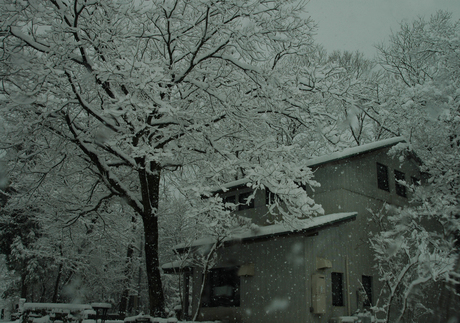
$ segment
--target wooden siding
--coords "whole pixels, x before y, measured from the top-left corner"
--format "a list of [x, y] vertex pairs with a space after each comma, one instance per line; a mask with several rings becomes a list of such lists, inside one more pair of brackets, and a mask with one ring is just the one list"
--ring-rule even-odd
[[[399, 206], [406, 205], [411, 197], [409, 193], [407, 199], [396, 194], [394, 175], [394, 169], [404, 173], [409, 184], [412, 177], [421, 179], [421, 175], [414, 160], [406, 160], [402, 162], [397, 158], [393, 158], [388, 155], [388, 149], [376, 151], [356, 156], [352, 158], [322, 165], [317, 168], [312, 168], [315, 172], [315, 178], [322, 186], [309, 192], [315, 201], [323, 206], [326, 214], [338, 212], [346, 212], [363, 210], [363, 208], [347, 208], [348, 196], [347, 192], [355, 193], [375, 201], [369, 204], [381, 205], [384, 202]], [[377, 187], [377, 162], [387, 166], [389, 175], [390, 192], [385, 191]]]
[[[233, 266], [254, 262], [255, 268], [255, 275], [250, 277], [241, 277], [241, 306], [237, 308], [203, 308], [201, 320], [220, 320], [224, 322], [266, 323], [277, 322], [305, 322], [326, 323], [330, 318], [353, 313], [363, 306], [357, 295], [361, 285], [362, 275], [373, 276], [374, 301], [381, 286], [374, 268], [374, 262], [368, 239], [370, 232], [376, 232], [378, 227], [370, 220], [371, 215], [368, 210], [379, 211], [385, 203], [402, 206], [408, 203], [410, 195], [406, 198], [397, 195], [395, 189], [394, 170], [404, 172], [408, 182], [413, 177], [423, 179], [414, 160], [401, 161], [387, 155], [389, 147], [313, 167], [315, 178], [322, 186], [308, 193], [322, 206], [327, 214], [342, 212], [357, 212], [356, 221], [339, 224], [319, 230], [315, 236], [303, 236], [295, 235], [233, 245], [220, 251], [220, 260], [216, 267]], [[311, 313], [311, 278], [316, 273], [324, 275], [326, 279], [326, 314], [319, 316]], [[259, 225], [265, 225], [274, 219], [266, 214], [265, 193], [259, 191], [256, 195], [254, 208], [237, 212], [251, 218]], [[344, 306], [333, 306], [331, 291], [331, 272], [339, 272], [344, 274]], [[390, 192], [379, 189], [377, 185], [377, 162], [388, 166]], [[316, 270], [316, 257], [324, 258], [332, 262], [332, 268]], [[198, 291], [201, 283], [201, 271], [194, 270], [194, 292]], [[236, 194], [234, 190], [221, 196]], [[245, 187], [239, 189], [243, 192], [251, 190]]]
[[[375, 276], [375, 273], [369, 271], [372, 263], [365, 256], [366, 252], [361, 251], [362, 245], [355, 240], [353, 231], [355, 226], [354, 221], [335, 225], [321, 230], [316, 234], [307, 237], [298, 235], [278, 238], [271, 240], [234, 245], [221, 251], [221, 260], [215, 267], [222, 267], [255, 263], [255, 275], [248, 277], [241, 277], [241, 306], [237, 308], [203, 308], [201, 320], [210, 320], [219, 319], [225, 322], [280, 323], [281, 322], [312, 322], [325, 323], [332, 317], [336, 316], [347, 315], [349, 301], [350, 309], [353, 313], [358, 307], [356, 294], [360, 286], [361, 275]], [[321, 316], [310, 313], [311, 301], [311, 276], [316, 273], [324, 274], [326, 278], [326, 314]], [[331, 278], [331, 272], [340, 272], [344, 274], [344, 306], [337, 307], [332, 305]], [[332, 262], [332, 268], [316, 270], [316, 257], [328, 259]], [[348, 260], [349, 289], [346, 288], [347, 266]], [[363, 257], [368, 265], [363, 265]], [[202, 274], [198, 272], [197, 279]]]

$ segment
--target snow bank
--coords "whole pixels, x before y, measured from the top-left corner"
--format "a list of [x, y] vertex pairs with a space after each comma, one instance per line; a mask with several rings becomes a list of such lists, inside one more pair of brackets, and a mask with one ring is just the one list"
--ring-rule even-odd
[[[158, 318], [147, 315], [139, 315], [135, 316], [124, 318], [124, 322], [127, 323], [143, 322], [145, 321], [149, 323], [192, 323], [192, 321], [181, 321], [175, 318]], [[220, 323], [220, 321], [204, 321], [200, 323]]]
[[76, 311], [88, 309], [92, 309], [92, 306], [89, 304], [79, 304], [59, 303], [24, 303], [24, 310], [31, 310], [46, 309], [59, 310], [57, 309], [66, 310], [74, 310]]

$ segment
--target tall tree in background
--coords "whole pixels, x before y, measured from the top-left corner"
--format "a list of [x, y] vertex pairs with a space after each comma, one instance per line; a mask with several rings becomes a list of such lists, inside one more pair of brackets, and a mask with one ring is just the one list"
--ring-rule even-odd
[[43, 260], [36, 257], [28, 251], [40, 237], [42, 230], [39, 223], [36, 218], [37, 210], [30, 209], [20, 210], [16, 209], [9, 212], [2, 211], [2, 218], [0, 224], [0, 236], [1, 240], [0, 249], [1, 253], [6, 256], [6, 263], [9, 270], [13, 270], [20, 278], [19, 285], [20, 293], [20, 297], [27, 298], [29, 287], [36, 281], [37, 275], [43, 267], [43, 263], [39, 263]]
[[11, 194], [9, 203], [0, 207], [0, 252], [5, 255], [6, 265], [15, 279], [2, 287], [3, 298], [18, 296], [32, 302], [94, 302], [103, 299], [118, 302], [124, 277], [124, 270], [126, 247], [133, 238], [128, 217], [120, 211], [119, 203], [114, 202], [104, 212], [100, 211], [90, 217], [83, 217], [71, 224], [63, 209], [59, 210], [57, 204], [53, 209], [49, 206], [45, 207], [39, 199], [33, 199], [37, 204], [33, 207], [21, 207], [21, 200], [15, 201], [18, 194]]
[[[408, 187], [413, 189], [413, 205], [405, 209], [393, 210], [392, 216], [385, 219], [385, 229], [373, 238], [380, 273], [386, 283], [387, 293], [380, 305], [386, 313], [386, 321], [417, 320], [417, 315], [424, 311], [433, 312], [439, 322], [459, 317], [458, 308], [458, 296], [455, 291], [459, 283], [459, 256], [458, 243], [460, 228], [459, 218], [460, 210], [460, 141], [460, 23], [452, 21], [451, 14], [439, 11], [428, 19], [421, 18], [411, 23], [402, 23], [400, 31], [391, 35], [389, 44], [380, 46], [380, 64], [386, 71], [385, 95], [377, 107], [374, 116], [395, 133], [403, 135], [408, 139], [407, 144], [395, 147], [411, 154], [415, 153], [421, 159], [421, 170], [426, 173], [427, 179], [426, 185], [418, 186], [406, 179]], [[423, 292], [425, 288], [435, 288], [440, 286], [439, 282], [443, 282], [455, 292], [450, 292], [444, 287], [440, 292], [440, 303], [435, 302]]]
[[[37, 174], [36, 181], [29, 183], [28, 198], [42, 194], [51, 196], [40, 187], [51, 173], [58, 173], [63, 183], [72, 178], [82, 185], [72, 212], [78, 217], [96, 212], [115, 198], [121, 198], [143, 222], [145, 241], [146, 270], [148, 279], [151, 315], [164, 315], [164, 299], [158, 260], [158, 209], [161, 175], [182, 167], [219, 161], [219, 165], [209, 170], [204, 180], [217, 184], [227, 174], [263, 172], [266, 168], [253, 166], [275, 156], [276, 173], [294, 187], [309, 181], [311, 174], [302, 172], [289, 170], [290, 164], [282, 161], [290, 152], [269, 140], [270, 124], [280, 118], [295, 119], [292, 102], [279, 99], [282, 94], [274, 71], [278, 63], [286, 56], [307, 54], [311, 44], [312, 22], [301, 18], [303, 4], [296, 1], [215, 1], [160, 0], [144, 2], [69, 0], [14, 1], [6, 0], [1, 2], [0, 14], [2, 42], [0, 51], [2, 80], [1, 95], [1, 116], [8, 125], [8, 134], [1, 147], [14, 155], [14, 170]], [[296, 215], [308, 215], [315, 208], [311, 200], [297, 197], [289, 200], [298, 204]], [[75, 172], [62, 165], [69, 161], [78, 166]], [[75, 191], [73, 185], [68, 185], [69, 198]], [[21, 178], [17, 176], [10, 185], [17, 185]]]
[[304, 148], [305, 158], [326, 154], [352, 146], [360, 145], [382, 139], [393, 134], [383, 131], [380, 120], [373, 116], [373, 103], [376, 99], [380, 80], [380, 73], [373, 70], [375, 63], [365, 58], [358, 52], [354, 53], [335, 51], [329, 55], [321, 46], [315, 46], [312, 50], [310, 55], [292, 56], [277, 65], [277, 69], [283, 82], [284, 101], [291, 105], [297, 116], [296, 120], [287, 118], [281, 119], [277, 127], [279, 141], [285, 143], [295, 143]]

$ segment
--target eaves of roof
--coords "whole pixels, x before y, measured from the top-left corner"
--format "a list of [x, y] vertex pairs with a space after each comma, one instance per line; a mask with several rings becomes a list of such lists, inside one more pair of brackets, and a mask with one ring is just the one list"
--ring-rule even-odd
[[[261, 226], [255, 229], [248, 230], [245, 232], [229, 236], [224, 241], [224, 246], [227, 246], [238, 243], [248, 243], [261, 240], [268, 240], [280, 237], [299, 235], [309, 235], [312, 233], [337, 224], [341, 224], [350, 221], [355, 221], [358, 212], [349, 212], [347, 213], [337, 213], [315, 217], [299, 221], [297, 228], [289, 228], [282, 224], [278, 224], [266, 226]], [[181, 244], [174, 247], [177, 253], [181, 253], [192, 248], [210, 245], [215, 241], [211, 238], [204, 238], [194, 241], [190, 244]]]
[[[406, 141], [404, 137], [395, 137], [363, 145], [345, 149], [339, 152], [335, 152], [331, 154], [313, 158], [307, 161], [306, 164], [309, 167], [314, 167], [348, 158], [367, 153], [392, 146], [402, 142]], [[235, 181], [230, 182], [214, 187], [210, 192], [216, 193], [228, 190], [234, 188], [244, 186], [251, 181], [247, 178], [243, 178]]]

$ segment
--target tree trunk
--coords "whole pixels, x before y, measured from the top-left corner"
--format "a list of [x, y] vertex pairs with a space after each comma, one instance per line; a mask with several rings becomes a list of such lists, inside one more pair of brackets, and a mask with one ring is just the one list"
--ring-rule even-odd
[[55, 283], [52, 300], [52, 303], [57, 303], [59, 287], [60, 280], [62, 275], [62, 272], [63, 264], [61, 263], [58, 268], [58, 272]]
[[[144, 235], [145, 239], [144, 244], [146, 267], [149, 295], [149, 308], [151, 316], [165, 317], [165, 304], [159, 265], [158, 238], [158, 211], [160, 187], [161, 166], [154, 162], [151, 162], [143, 168], [139, 170], [139, 175], [142, 193], [143, 212], [142, 217], [144, 229]], [[149, 172], [144, 169], [149, 167]]]
[[213, 257], [216, 251], [218, 242], [217, 242], [215, 243], [214, 243], [206, 258], [203, 269], [203, 276], [202, 274], [203, 279], [201, 283], [200, 291], [198, 297], [198, 301], [196, 310], [192, 318], [193, 322], [197, 321], [198, 318], [200, 314], [201, 309], [201, 305], [204, 289], [209, 271], [211, 266], [210, 265], [211, 258]]
[[126, 266], [124, 271], [125, 275], [125, 281], [124, 288], [119, 305], [119, 314], [124, 317], [128, 314], [128, 310], [129, 290], [129, 285], [132, 279], [132, 270], [131, 266], [134, 249], [133, 245], [130, 243], [128, 246], [127, 253]]
[[45, 283], [42, 283], [41, 295], [40, 296], [39, 301], [40, 303], [44, 303], [45, 301], [45, 299], [47, 291], [47, 287]]
[[25, 273], [24, 272], [21, 276], [21, 298], [27, 299], [27, 287], [26, 280], [27, 274]]
[[158, 247], [158, 224], [156, 216], [154, 216], [149, 219], [144, 220], [144, 225], [145, 245], [144, 243], [147, 275], [149, 294], [149, 306], [151, 315], [161, 317], [165, 317], [165, 310], [164, 297], [159, 266]]

